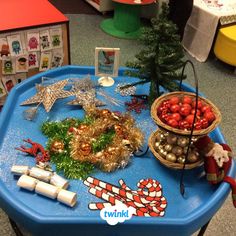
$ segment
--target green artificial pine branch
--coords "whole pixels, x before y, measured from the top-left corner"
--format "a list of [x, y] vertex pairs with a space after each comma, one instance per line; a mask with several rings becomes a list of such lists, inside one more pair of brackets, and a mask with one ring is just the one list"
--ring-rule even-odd
[[132, 68], [132, 70], [127, 70], [126, 75], [139, 78], [141, 83], [137, 82], [130, 85], [131, 86], [145, 83], [150, 82], [149, 100], [150, 106], [156, 98], [161, 95], [160, 86], [170, 91], [178, 90], [179, 87], [176, 81], [181, 79], [180, 69], [182, 69], [184, 63], [183, 59], [184, 57], [184, 53], [183, 48], [181, 44], [179, 35], [177, 33], [177, 28], [175, 24], [171, 22], [168, 18], [169, 10], [167, 4], [163, 2], [162, 7], [162, 11], [159, 17], [151, 19], [151, 27], [146, 27], [142, 28], [142, 32], [140, 40], [144, 47], [135, 57], [135, 61], [125, 63], [127, 67]]
[[63, 173], [66, 178], [75, 179], [83, 179], [87, 177], [94, 169], [94, 165], [86, 162], [82, 162], [72, 159], [70, 155], [70, 141], [72, 137], [72, 134], [68, 134], [68, 129], [71, 127], [77, 127], [81, 124], [90, 124], [93, 122], [93, 118], [87, 116], [83, 119], [76, 119], [72, 118], [68, 119], [58, 122], [44, 122], [41, 127], [42, 133], [48, 137], [47, 148], [50, 151], [51, 144], [55, 141], [62, 141], [64, 145], [64, 152], [58, 153], [50, 152], [51, 162], [56, 165], [56, 170]]

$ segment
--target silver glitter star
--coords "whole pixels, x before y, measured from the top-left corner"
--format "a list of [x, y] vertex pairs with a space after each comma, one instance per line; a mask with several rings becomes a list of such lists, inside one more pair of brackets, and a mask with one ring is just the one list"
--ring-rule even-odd
[[44, 86], [38, 86], [36, 87], [37, 91], [37, 93], [32, 97], [23, 102], [21, 105], [26, 105], [38, 103], [42, 103], [43, 104], [46, 111], [47, 112], [49, 112], [51, 109], [56, 100], [60, 98], [64, 98], [75, 95], [76, 94], [72, 91], [67, 91], [63, 90], [63, 89], [68, 82], [68, 80], [62, 80], [64, 81], [60, 81], [48, 86], [42, 87]]
[[86, 106], [94, 105], [97, 106], [104, 106], [105, 104], [101, 101], [96, 98], [96, 94], [95, 89], [91, 89], [87, 91], [76, 91], [76, 98], [68, 103], [70, 105], [78, 105], [83, 107]]

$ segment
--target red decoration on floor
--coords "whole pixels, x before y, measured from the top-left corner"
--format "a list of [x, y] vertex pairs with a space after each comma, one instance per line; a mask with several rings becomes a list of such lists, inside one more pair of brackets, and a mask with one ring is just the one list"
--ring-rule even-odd
[[28, 154], [35, 157], [37, 163], [42, 162], [47, 162], [51, 159], [50, 158], [48, 151], [44, 149], [44, 148], [41, 144], [31, 141], [33, 140], [28, 139], [24, 139], [23, 141], [31, 144], [33, 146], [29, 148], [28, 148], [22, 145], [21, 146], [20, 148], [15, 148], [15, 149]]

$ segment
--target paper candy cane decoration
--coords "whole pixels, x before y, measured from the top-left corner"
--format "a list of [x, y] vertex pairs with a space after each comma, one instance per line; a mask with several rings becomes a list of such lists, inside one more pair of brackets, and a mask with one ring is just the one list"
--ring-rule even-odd
[[97, 197], [105, 200], [105, 203], [89, 203], [89, 209], [94, 210], [100, 210], [106, 207], [115, 205], [121, 203], [125, 204], [128, 207], [132, 207], [134, 211], [134, 215], [139, 216], [155, 217], [160, 216], [164, 216], [167, 203], [166, 199], [162, 194], [162, 188], [159, 182], [155, 180], [151, 179], [143, 179], [139, 181], [137, 185], [138, 187], [137, 191], [132, 190], [127, 186], [123, 180], [119, 180], [120, 187], [102, 181], [98, 179], [92, 177], [88, 177], [84, 182], [85, 185], [89, 187], [89, 192]]
[[57, 198], [58, 201], [63, 203], [71, 207], [75, 206], [77, 199], [77, 194], [73, 192], [65, 190], [47, 183], [40, 181], [39, 180], [24, 174], [19, 179], [17, 183], [18, 186], [22, 188], [26, 189], [30, 191], [34, 191], [34, 189], [36, 193], [43, 195], [49, 198], [53, 199]]

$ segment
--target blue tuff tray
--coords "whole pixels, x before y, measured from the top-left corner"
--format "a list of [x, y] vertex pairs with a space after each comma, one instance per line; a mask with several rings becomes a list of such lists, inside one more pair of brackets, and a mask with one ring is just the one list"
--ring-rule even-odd
[[[13, 89], [6, 102], [0, 117], [0, 205], [8, 215], [35, 235], [100, 235], [115, 236], [146, 235], [190, 235], [208, 222], [224, 202], [229, 192], [229, 185], [225, 183], [215, 186], [210, 185], [202, 175], [203, 169], [202, 167], [186, 171], [184, 177], [186, 196], [181, 196], [179, 189], [180, 171], [166, 168], [154, 157], [150, 151], [143, 157], [133, 157], [130, 163], [125, 169], [121, 169], [111, 173], [94, 172], [92, 176], [110, 183], [117, 185], [119, 179], [124, 179], [127, 185], [133, 189], [137, 189], [136, 184], [140, 179], [151, 178], [158, 180], [163, 188], [163, 194], [166, 198], [168, 203], [164, 217], [133, 217], [125, 222], [112, 226], [108, 225], [105, 221], [100, 218], [99, 211], [91, 211], [87, 208], [89, 203], [103, 201], [88, 193], [87, 187], [79, 180], [71, 180], [69, 190], [77, 192], [78, 196], [78, 204], [73, 208], [68, 207], [54, 200], [49, 199], [33, 192], [29, 192], [21, 189], [16, 185], [17, 181], [10, 172], [12, 164], [34, 166], [35, 159], [18, 152], [15, 148], [23, 144], [22, 139], [29, 138], [44, 145], [48, 139], [40, 132], [40, 125], [46, 120], [54, 121], [63, 119], [67, 117], [83, 117], [84, 112], [66, 104], [72, 97], [57, 101], [50, 112], [46, 113], [42, 107], [40, 107], [37, 118], [32, 122], [25, 120], [22, 115], [27, 106], [19, 106], [23, 101], [35, 94], [35, 83], [40, 83], [42, 76], [53, 78], [60, 80], [70, 78], [82, 78], [89, 74], [93, 80], [98, 79], [94, 76], [94, 67], [67, 66], [39, 74], [24, 81]], [[145, 132], [146, 138], [157, 128], [150, 116], [149, 111], [145, 110], [139, 115], [132, 113], [141, 129]], [[130, 100], [130, 97], [122, 97], [113, 91], [118, 83], [134, 81], [136, 79], [123, 76], [124, 69], [120, 69], [119, 77], [115, 79], [115, 85], [110, 88], [104, 88], [108, 93], [121, 100]], [[210, 134], [216, 142], [226, 143], [218, 128]], [[147, 93], [149, 85], [137, 86], [137, 93]], [[125, 111], [125, 107], [113, 106], [108, 103], [107, 109]], [[234, 176], [236, 172], [234, 161], [228, 175]], [[195, 91], [189, 86], [184, 83], [184, 90], [189, 91]]]

